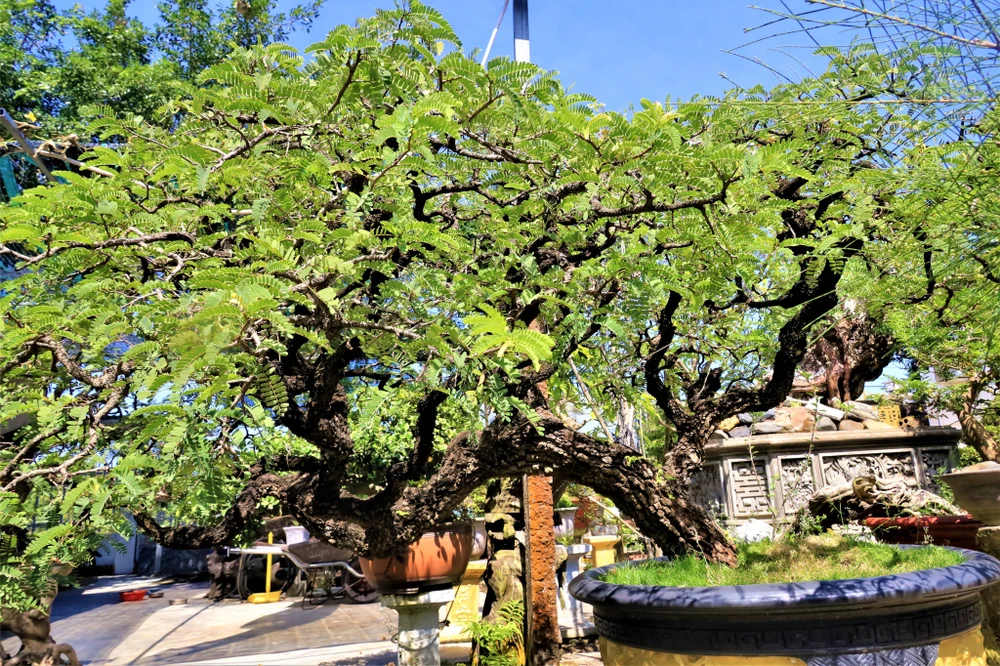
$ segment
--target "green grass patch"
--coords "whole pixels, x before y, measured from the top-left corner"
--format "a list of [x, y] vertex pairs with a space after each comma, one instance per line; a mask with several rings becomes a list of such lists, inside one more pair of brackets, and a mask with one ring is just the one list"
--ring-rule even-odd
[[881, 576], [955, 565], [965, 561], [961, 554], [939, 547], [927, 547], [903, 550], [891, 545], [865, 542], [829, 535], [806, 537], [790, 541], [744, 544], [739, 547], [739, 564], [735, 568], [707, 563], [699, 558], [690, 555], [671, 562], [648, 562], [633, 566], [617, 567], [601, 579], [613, 584], [685, 587], [697, 587], [835, 580]]

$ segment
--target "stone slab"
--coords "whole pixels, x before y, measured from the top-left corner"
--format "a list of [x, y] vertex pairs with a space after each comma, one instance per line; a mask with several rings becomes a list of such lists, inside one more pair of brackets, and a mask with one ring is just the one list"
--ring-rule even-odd
[[776, 421], [763, 421], [753, 425], [751, 430], [754, 435], [763, 435], [784, 433], [789, 431], [789, 425], [784, 424]]
[[816, 429], [819, 432], [837, 431], [837, 423], [832, 418], [825, 416], [821, 416], [817, 423]]

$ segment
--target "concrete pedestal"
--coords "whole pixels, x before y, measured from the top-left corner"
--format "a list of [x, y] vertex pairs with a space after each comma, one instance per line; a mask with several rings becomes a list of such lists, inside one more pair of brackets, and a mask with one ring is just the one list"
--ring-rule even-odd
[[440, 666], [440, 623], [439, 619], [441, 607], [455, 600], [455, 588], [450, 588], [411, 595], [387, 595], [382, 597], [382, 606], [398, 611], [398, 666]]
[[[994, 585], [982, 592], [982, 605], [984, 614], [982, 628], [988, 653], [992, 651], [992, 660], [1000, 660], [1000, 585]], [[976, 537], [977, 549], [1000, 560], [1000, 526], [984, 526], [978, 530]], [[994, 663], [988, 659], [988, 663]]]
[[615, 546], [620, 541], [620, 537], [616, 535], [598, 535], [596, 536], [587, 536], [583, 537], [583, 543], [592, 546], [593, 550], [589, 557], [591, 564], [594, 568], [615, 563]]
[[582, 559], [592, 551], [592, 546], [588, 544], [575, 544], [567, 547], [567, 554], [564, 584], [560, 589], [561, 611], [560, 621], [562, 625], [571, 627], [573, 631], [566, 631], [567, 637], [572, 638], [581, 637], [588, 634], [589, 625], [593, 623], [585, 615], [592, 613], [590, 606], [580, 602], [570, 595], [568, 591], [569, 583], [582, 572]]
[[480, 582], [487, 569], [488, 559], [470, 561], [462, 578], [455, 594], [455, 599], [446, 611], [447, 619], [449, 623], [442, 632], [440, 639], [442, 643], [466, 642], [471, 639], [465, 632], [466, 627], [481, 618], [479, 602], [479, 592]]

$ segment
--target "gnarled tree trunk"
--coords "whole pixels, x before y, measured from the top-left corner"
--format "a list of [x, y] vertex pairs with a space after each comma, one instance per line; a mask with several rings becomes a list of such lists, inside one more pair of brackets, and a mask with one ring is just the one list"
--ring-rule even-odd
[[974, 379], [969, 382], [960, 411], [957, 416], [963, 432], [963, 437], [967, 443], [974, 447], [983, 459], [989, 461], [1000, 461], [1000, 446], [994, 436], [984, 427], [975, 414], [975, 407], [982, 390], [981, 380]]
[[397, 548], [397, 543], [408, 543], [413, 525], [435, 524], [445, 519], [452, 506], [439, 500], [444, 496], [462, 497], [487, 479], [522, 474], [557, 474], [562, 478], [586, 485], [610, 499], [622, 512], [635, 520], [637, 528], [669, 554], [702, 553], [710, 560], [735, 564], [735, 551], [727, 536], [702, 507], [689, 499], [686, 478], [667, 476], [647, 459], [626, 447], [597, 440], [567, 427], [559, 418], [546, 409], [537, 409], [538, 421], [533, 423], [520, 416], [508, 423], [493, 423], [474, 445], [450, 448], [441, 469], [421, 488], [409, 489], [393, 507], [392, 516], [406, 516], [393, 530], [377, 525], [366, 525], [369, 550], [389, 552]]
[[880, 330], [864, 310], [840, 319], [808, 348], [792, 388], [792, 395], [797, 397], [822, 396], [829, 400], [847, 401], [858, 398], [864, 391], [865, 383], [878, 378], [892, 358], [893, 339]]
[[[50, 593], [40, 600], [43, 609], [36, 609], [20, 612], [9, 609], [0, 609], [0, 628], [14, 634], [21, 642], [21, 647], [16, 655], [10, 658], [0, 649], [0, 656], [3, 666], [23, 666], [27, 665], [46, 666], [81, 666], [75, 651], [69, 644], [55, 642], [51, 635], [51, 624], [50, 619], [52, 606], [58, 591], [57, 583], [52, 579]], [[65, 570], [57, 572], [64, 575], [69, 573], [68, 565], [62, 565]]]

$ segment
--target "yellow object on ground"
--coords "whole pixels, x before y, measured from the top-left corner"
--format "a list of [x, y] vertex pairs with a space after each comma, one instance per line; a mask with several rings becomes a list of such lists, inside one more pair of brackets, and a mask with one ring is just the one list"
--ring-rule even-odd
[[465, 631], [469, 624], [482, 618], [479, 603], [479, 584], [487, 569], [488, 559], [470, 561], [457, 589], [455, 599], [448, 608], [447, 615], [449, 623], [441, 632], [440, 639], [442, 643], [452, 643], [469, 641], [471, 636]]
[[621, 537], [614, 535], [596, 535], [594, 536], [583, 536], [583, 542], [592, 546], [592, 551], [589, 557], [592, 567], [599, 567], [615, 563], [615, 547]]
[[[600, 645], [604, 666], [806, 666], [806, 662], [794, 657], [782, 656], [705, 656], [658, 652], [630, 647], [609, 641], [601, 636]], [[934, 666], [987, 666], [983, 638], [979, 628], [944, 640], [940, 643], [938, 657]]]
[[[280, 601], [281, 591], [271, 592], [272, 553], [268, 553], [266, 557], [265, 593], [257, 593], [249, 595], [248, 600], [251, 603], [267, 603]], [[273, 544], [273, 532], [268, 532], [268, 545]]]

